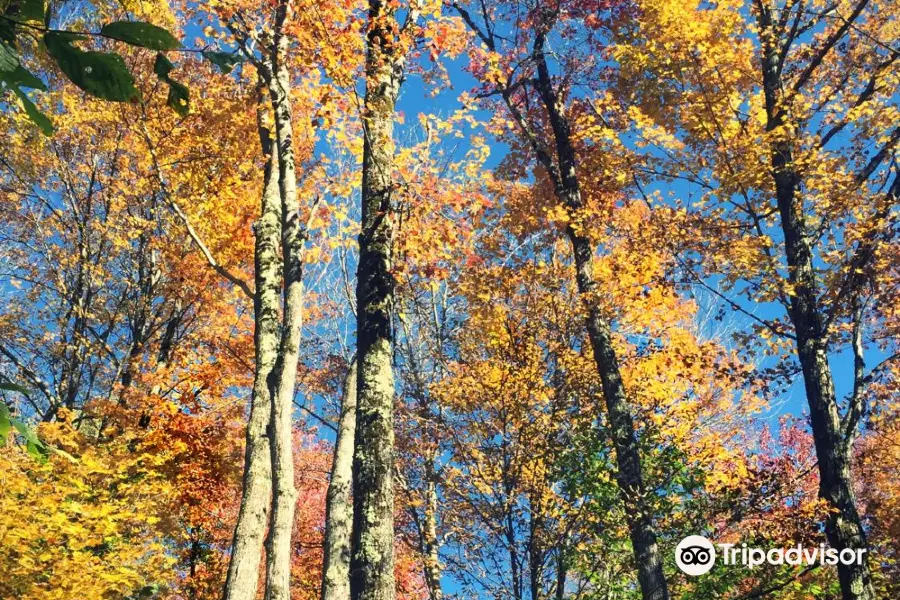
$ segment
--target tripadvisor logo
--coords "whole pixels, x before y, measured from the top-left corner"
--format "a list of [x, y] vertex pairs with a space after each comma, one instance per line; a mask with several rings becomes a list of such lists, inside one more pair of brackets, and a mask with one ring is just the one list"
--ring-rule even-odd
[[676, 548], [675, 556], [678, 567], [685, 573], [692, 576], [698, 576], [706, 573], [711, 570], [714, 564], [716, 556], [714, 546], [709, 540], [701, 536], [693, 535], [685, 538], [680, 542]]
[[840, 551], [821, 544], [817, 547], [805, 548], [800, 545], [789, 548], [762, 549], [749, 547], [745, 544], [722, 543], [714, 545], [705, 537], [693, 535], [683, 539], [676, 548], [675, 554], [676, 564], [682, 572], [692, 576], [702, 575], [710, 571], [715, 563], [717, 546], [721, 554], [723, 565], [740, 565], [751, 569], [764, 564], [797, 566], [802, 565], [812, 566], [817, 564], [821, 566], [842, 564], [847, 565], [862, 564], [866, 549], [844, 549]]

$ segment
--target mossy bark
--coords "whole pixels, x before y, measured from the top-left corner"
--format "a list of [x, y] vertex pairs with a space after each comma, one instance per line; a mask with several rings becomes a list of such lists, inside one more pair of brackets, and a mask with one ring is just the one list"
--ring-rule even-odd
[[322, 593], [321, 600], [347, 600], [350, 595], [349, 581], [350, 563], [350, 551], [352, 527], [352, 469], [356, 420], [357, 376], [357, 367], [354, 359], [345, 380], [341, 403], [341, 410], [333, 457], [331, 476], [326, 498], [326, 509]]
[[357, 274], [358, 398], [353, 468], [353, 525], [350, 584], [352, 600], [390, 600], [394, 599], [393, 504], [394, 431], [393, 427], [394, 381], [392, 366], [393, 346], [392, 318], [394, 290], [392, 269], [393, 213], [392, 203], [394, 160], [393, 124], [395, 104], [402, 76], [402, 68], [393, 53], [396, 49], [394, 9], [379, 0], [370, 0], [366, 66], [366, 87], [363, 118], [364, 132], [361, 227], [359, 238], [359, 262]]
[[277, 364], [269, 379], [274, 390], [269, 431], [272, 469], [272, 507], [269, 528], [265, 598], [269, 600], [290, 600], [291, 542], [297, 496], [294, 479], [292, 419], [303, 315], [302, 253], [306, 234], [304, 225], [300, 221], [293, 138], [290, 73], [285, 62], [287, 55], [287, 40], [282, 31], [288, 8], [287, 0], [283, 0], [277, 5], [271, 77], [268, 81], [277, 141], [281, 208], [281, 246], [284, 263], [283, 316]]
[[424, 572], [426, 584], [428, 588], [430, 600], [443, 600], [443, 593], [441, 583], [441, 567], [439, 559], [439, 542], [437, 532], [438, 504], [437, 483], [437, 477], [434, 466], [434, 456], [428, 456], [425, 468], [424, 504], [422, 514], [422, 547]]
[[257, 592], [260, 566], [269, 512], [271, 487], [271, 461], [267, 430], [270, 419], [272, 391], [268, 380], [277, 360], [280, 302], [280, 288], [282, 264], [279, 252], [281, 225], [281, 212], [276, 157], [270, 134], [260, 109], [258, 120], [260, 139], [266, 161], [260, 219], [255, 224], [255, 283], [254, 302], [255, 324], [255, 374], [252, 392], [250, 415], [247, 428], [242, 498], [233, 540], [224, 593], [224, 600], [255, 600]]

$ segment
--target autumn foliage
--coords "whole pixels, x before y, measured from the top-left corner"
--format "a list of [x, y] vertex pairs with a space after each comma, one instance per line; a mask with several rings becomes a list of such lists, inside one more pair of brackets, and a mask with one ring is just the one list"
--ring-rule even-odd
[[[220, 600], [235, 569], [238, 518], [256, 518], [254, 574], [230, 600], [327, 600], [322, 572], [335, 563], [354, 600], [453, 600], [886, 599], [900, 596], [900, 166], [900, 55], [897, 4], [883, 0], [459, 0], [242, 0], [107, 2], [0, 1], [0, 600]], [[689, 577], [675, 563], [676, 544], [692, 534], [738, 545], [866, 548], [869, 561], [857, 569], [772, 565], [749, 569], [718, 564], [705, 576]], [[326, 533], [338, 531], [340, 553], [326, 557]], [[279, 591], [275, 567], [285, 567], [290, 588]], [[263, 491], [249, 499], [253, 468]]]

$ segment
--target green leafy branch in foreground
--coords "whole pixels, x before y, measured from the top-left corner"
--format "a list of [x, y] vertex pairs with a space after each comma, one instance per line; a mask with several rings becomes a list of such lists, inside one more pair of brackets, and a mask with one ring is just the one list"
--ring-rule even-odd
[[[10, 431], [14, 429], [25, 442], [26, 451], [37, 460], [44, 462], [51, 451], [56, 453], [74, 462], [76, 459], [68, 453], [43, 442], [38, 436], [36, 432], [23, 421], [12, 416], [8, 406], [4, 402], [0, 402], [0, 448], [6, 445]], [[10, 383], [0, 382], [0, 390], [16, 392], [27, 395], [28, 390], [22, 386]]]
[[188, 87], [169, 76], [174, 66], [163, 53], [170, 51], [198, 52], [225, 73], [229, 73], [241, 59], [234, 53], [186, 49], [178, 39], [164, 28], [149, 23], [136, 21], [117, 21], [106, 24], [97, 32], [77, 32], [50, 28], [50, 11], [45, 8], [44, 0], [0, 0], [0, 82], [17, 96], [27, 116], [47, 135], [51, 135], [54, 129], [51, 120], [40, 111], [26, 93], [25, 89], [47, 91], [46, 84], [23, 66], [19, 54], [19, 36], [26, 35], [35, 38], [64, 75], [86, 93], [104, 100], [118, 102], [132, 102], [140, 99], [140, 93], [122, 57], [118, 53], [84, 50], [75, 44], [96, 37], [157, 51], [154, 71], [161, 80], [169, 86], [167, 105], [183, 117], [190, 111]]

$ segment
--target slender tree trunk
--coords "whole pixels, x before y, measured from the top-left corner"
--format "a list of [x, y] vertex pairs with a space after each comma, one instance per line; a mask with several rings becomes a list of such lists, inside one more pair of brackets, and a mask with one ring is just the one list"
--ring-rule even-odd
[[439, 560], [439, 544], [437, 534], [437, 516], [438, 510], [437, 477], [434, 466], [434, 457], [429, 455], [425, 467], [425, 478], [424, 503], [422, 521], [422, 548], [424, 564], [424, 573], [431, 600], [443, 600], [443, 596], [441, 584], [441, 568]]
[[[613, 344], [610, 326], [597, 305], [596, 298], [598, 287], [594, 274], [593, 259], [594, 249], [590, 240], [575, 227], [569, 224], [566, 233], [572, 247], [576, 270], [577, 287], [587, 309], [586, 326], [601, 383], [614, 445], [618, 470], [618, 485], [626, 507], [626, 514], [638, 572], [638, 578], [644, 600], [667, 600], [669, 596], [651, 515], [645, 501], [646, 492], [632, 414]], [[553, 176], [557, 196], [573, 218], [585, 209], [576, 172], [577, 163], [568, 120], [560, 107], [559, 99], [553, 85], [544, 53], [544, 34], [538, 33], [534, 53], [538, 74], [536, 85], [549, 118], [555, 142], [555, 150], [558, 167], [545, 154], [543, 161]]]
[[394, 284], [392, 273], [393, 208], [391, 202], [393, 186], [394, 152], [393, 129], [394, 109], [402, 75], [402, 65], [393, 54], [396, 50], [394, 9], [380, 0], [370, 0], [366, 66], [366, 87], [363, 118], [364, 132], [361, 231], [359, 237], [359, 262], [357, 274], [358, 401], [353, 470], [353, 502], [354, 508], [351, 561], [351, 599], [356, 600], [393, 600], [395, 593], [393, 543], [393, 491], [394, 435], [393, 427], [394, 379], [392, 367], [393, 343], [392, 323]]
[[[410, 352], [406, 359], [408, 370], [412, 377], [413, 387], [412, 396], [415, 400], [417, 413], [423, 435], [429, 441], [422, 451], [422, 513], [413, 505], [410, 509], [419, 537], [419, 547], [423, 560], [423, 573], [430, 600], [443, 600], [443, 592], [441, 582], [440, 543], [438, 536], [438, 492], [439, 478], [438, 455], [440, 447], [441, 429], [435, 425], [439, 418], [429, 410], [432, 400], [427, 391], [427, 384], [414, 351], [410, 347]], [[435, 309], [434, 318], [435, 333], [434, 338], [438, 344], [442, 343], [436, 305], [432, 305]], [[411, 335], [409, 330], [401, 320], [407, 339]], [[444, 365], [439, 359], [436, 366], [440, 370]]]
[[[613, 347], [609, 325], [602, 317], [598, 308], [593, 306], [588, 309], [587, 327], [595, 360], [600, 376], [615, 449], [618, 472], [618, 483], [625, 505], [630, 537], [638, 570], [638, 578], [644, 600], [666, 600], [669, 596], [651, 515], [645, 501], [646, 491], [642, 477], [642, 470], [633, 420]], [[597, 284], [593, 279], [592, 252], [586, 245], [586, 240], [569, 229], [569, 235], [576, 257], [576, 265], [581, 293], [591, 295]]]
[[287, 0], [281, 0], [276, 10], [275, 38], [272, 75], [269, 79], [269, 92], [273, 108], [279, 160], [279, 181], [282, 215], [281, 226], [284, 267], [284, 306], [278, 360], [275, 371], [271, 375], [274, 391], [272, 404], [270, 432], [273, 496], [269, 530], [267, 563], [266, 600], [290, 600], [291, 542], [297, 496], [295, 485], [292, 445], [292, 418], [303, 314], [302, 253], [306, 232], [300, 220], [296, 184], [296, 174], [293, 141], [290, 73], [284, 63], [287, 53], [287, 40], [282, 30], [287, 14]]
[[508, 505], [505, 511], [505, 534], [507, 543], [510, 567], [510, 573], [514, 600], [523, 600], [523, 589], [519, 555], [518, 554], [518, 541], [515, 531], [514, 519], [512, 513], [512, 506], [509, 500], [509, 492], [507, 491], [507, 501]]
[[556, 600], [564, 600], [565, 596], [568, 571], [567, 550], [566, 545], [564, 542], [559, 549], [557, 560], [557, 577], [555, 593]]
[[542, 594], [542, 588], [544, 573], [544, 552], [542, 540], [542, 520], [539, 515], [539, 510], [532, 502], [532, 515], [530, 521], [530, 528], [528, 546], [529, 576], [530, 600], [541, 600]]
[[356, 360], [354, 358], [344, 382], [340, 417], [334, 451], [331, 476], [326, 499], [326, 510], [322, 591], [322, 600], [347, 600], [350, 595], [349, 579], [350, 565], [350, 543], [352, 531], [352, 469], [356, 420], [357, 376]]
[[[783, 84], [777, 58], [777, 50], [772, 42], [763, 45], [762, 67], [767, 116], [767, 130], [777, 136], [771, 147], [771, 159], [777, 205], [780, 215], [792, 294], [788, 313], [796, 334], [797, 355], [801, 366], [810, 413], [820, 478], [819, 496], [827, 502], [830, 510], [825, 519], [825, 532], [831, 546], [838, 550], [850, 549], [856, 551], [868, 549], [866, 537], [854, 499], [850, 469], [851, 457], [838, 407], [831, 370], [828, 361], [828, 342], [816, 284], [812, 253], [802, 201], [798, 193], [802, 181], [794, 166], [791, 143], [783, 129], [786, 124], [782, 93]], [[875, 595], [865, 554], [860, 564], [837, 564], [843, 600], [875, 600]], [[771, 15], [766, 9], [759, 13], [761, 34], [772, 31]]]
[[167, 320], [160, 342], [160, 346], [157, 353], [157, 368], [163, 370], [167, 368], [170, 359], [178, 329], [182, 323], [183, 317], [182, 309], [183, 309], [181, 298], [176, 298], [172, 305], [172, 310], [170, 316]]
[[254, 297], [255, 327], [254, 337], [256, 369], [251, 400], [251, 407], [246, 436], [245, 464], [241, 505], [235, 530], [224, 592], [224, 600], [252, 600], [256, 598], [264, 538], [268, 520], [271, 486], [271, 457], [267, 429], [271, 416], [272, 391], [269, 380], [277, 359], [280, 299], [280, 287], [282, 266], [279, 251], [281, 228], [281, 207], [278, 182], [278, 168], [270, 134], [263, 121], [263, 112], [260, 107], [258, 114], [260, 140], [266, 159], [261, 215], [255, 226], [255, 293]]

